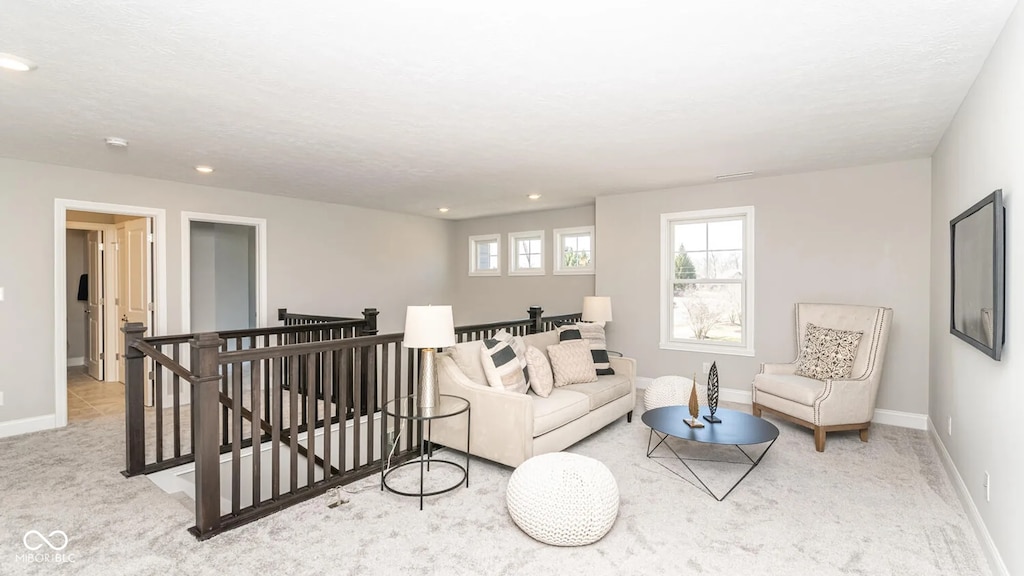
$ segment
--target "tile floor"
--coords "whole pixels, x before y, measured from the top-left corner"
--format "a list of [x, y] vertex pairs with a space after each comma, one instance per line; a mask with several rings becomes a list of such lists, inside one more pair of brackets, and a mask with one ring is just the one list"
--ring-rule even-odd
[[124, 413], [124, 386], [119, 382], [103, 382], [95, 380], [88, 375], [84, 367], [70, 367], [68, 371], [67, 381], [68, 401], [68, 422], [88, 420], [99, 416]]

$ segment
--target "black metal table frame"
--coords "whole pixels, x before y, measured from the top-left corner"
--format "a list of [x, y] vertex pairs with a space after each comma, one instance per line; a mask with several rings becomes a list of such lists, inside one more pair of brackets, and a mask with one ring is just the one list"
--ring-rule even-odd
[[[432, 416], [419, 416], [388, 412], [385, 404], [384, 415], [393, 417], [398, 421], [404, 420], [416, 423], [419, 442], [419, 457], [390, 468], [387, 467], [388, 456], [386, 422], [381, 437], [381, 452], [382, 456], [381, 475], [381, 489], [403, 496], [419, 497], [419, 509], [423, 510], [424, 497], [442, 494], [455, 490], [465, 482], [465, 487], [469, 487], [469, 478], [471, 414], [471, 407], [469, 401], [462, 397], [451, 395], [442, 395], [465, 401], [467, 406], [460, 411]], [[434, 451], [430, 429], [432, 420], [457, 416], [466, 413], [467, 424], [466, 443], [466, 462], [465, 467], [458, 463], [448, 460], [436, 459], [432, 456]], [[462, 475], [457, 482], [450, 486], [429, 492], [424, 492], [424, 481], [425, 471], [429, 471], [431, 463], [452, 466], [462, 471]], [[420, 465], [420, 473], [419, 492], [407, 492], [396, 489], [387, 484], [387, 478], [394, 472], [406, 466], [418, 464]], [[399, 397], [388, 404], [411, 400], [415, 403], [415, 397]], [[424, 420], [427, 425], [427, 436], [423, 436]]]
[[[651, 428], [649, 438], [647, 457], [655, 461], [668, 458], [668, 456], [652, 456], [653, 452], [663, 444], [669, 450], [700, 484], [701, 488], [719, 502], [723, 501], [761, 461], [778, 438], [777, 436], [770, 441], [759, 457], [755, 460], [738, 444], [716, 444], [720, 446], [733, 446], [746, 457], [748, 462], [727, 460], [692, 458], [684, 458], [670, 445], [665, 441], [670, 437], [677, 438], [685, 441], [706, 444], [698, 441], [681, 438], [658, 431]], [[745, 465], [750, 465], [747, 470], [729, 489], [722, 497], [718, 497], [689, 465], [686, 460], [697, 462], [701, 461]], [[658, 464], [696, 487], [694, 483], [674, 469], [661, 462], [657, 462]], [[660, 440], [652, 449], [651, 445], [655, 435], [660, 436]]]

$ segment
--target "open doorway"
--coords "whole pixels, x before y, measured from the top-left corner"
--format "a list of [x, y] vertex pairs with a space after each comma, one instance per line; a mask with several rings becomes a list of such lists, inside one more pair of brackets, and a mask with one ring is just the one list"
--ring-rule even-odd
[[160, 334], [166, 324], [164, 239], [166, 235], [164, 210], [160, 209], [57, 199], [55, 208], [55, 427], [67, 425], [70, 410], [77, 416], [91, 416], [123, 412], [123, 336], [120, 330], [125, 322], [143, 322], [147, 327], [147, 335]]

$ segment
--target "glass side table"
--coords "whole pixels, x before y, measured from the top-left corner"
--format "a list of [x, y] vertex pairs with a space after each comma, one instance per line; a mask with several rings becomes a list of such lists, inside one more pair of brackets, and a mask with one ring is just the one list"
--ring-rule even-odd
[[[388, 458], [387, 433], [381, 433], [381, 453], [384, 459], [381, 474], [381, 491], [386, 490], [399, 495], [419, 497], [420, 503], [420, 510], [422, 510], [424, 497], [436, 495], [454, 490], [462, 485], [469, 486], [469, 450], [471, 413], [469, 401], [458, 396], [442, 394], [438, 406], [431, 408], [420, 408], [414, 395], [400, 397], [386, 403], [383, 408], [384, 414], [395, 418], [403, 433], [411, 433], [414, 426], [417, 434], [413, 437], [419, 439], [419, 457], [392, 467], [387, 467]], [[456, 417], [463, 414], [466, 418], [466, 459], [465, 466], [454, 461], [436, 458], [430, 438], [431, 423], [435, 420]], [[424, 487], [425, 472], [429, 472], [431, 464], [455, 467], [459, 472], [456, 483], [427, 491]], [[419, 464], [419, 492], [404, 491], [392, 487], [388, 481], [392, 474], [406, 467]], [[424, 423], [427, 432], [424, 436]]]

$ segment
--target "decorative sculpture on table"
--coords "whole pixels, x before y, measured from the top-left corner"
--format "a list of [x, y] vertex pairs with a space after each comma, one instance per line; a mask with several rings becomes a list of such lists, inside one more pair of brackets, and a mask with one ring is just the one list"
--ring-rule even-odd
[[699, 410], [699, 403], [697, 394], [695, 374], [694, 375], [689, 401], [689, 410], [691, 417], [691, 419], [683, 421], [692, 428], [702, 428], [705, 426], [698, 420]]
[[707, 394], [709, 414], [702, 417], [710, 423], [719, 423], [722, 421], [714, 415], [717, 410], [719, 395], [719, 379], [717, 367], [715, 362], [713, 362], [709, 371]]

